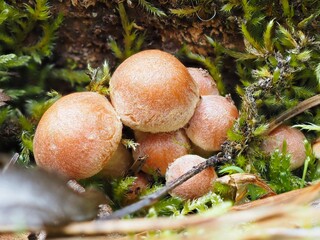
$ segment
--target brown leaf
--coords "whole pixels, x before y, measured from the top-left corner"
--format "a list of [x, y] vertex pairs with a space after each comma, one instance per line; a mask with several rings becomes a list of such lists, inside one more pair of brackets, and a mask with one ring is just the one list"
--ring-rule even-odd
[[227, 175], [216, 179], [216, 182], [218, 182], [229, 185], [235, 188], [236, 188], [236, 194], [235, 205], [240, 204], [246, 195], [247, 194], [247, 190], [248, 184], [252, 184], [260, 187], [265, 190], [266, 190], [268, 196], [273, 196], [277, 194], [262, 180], [262, 179], [257, 176], [253, 174], [243, 173], [235, 173], [237, 174]]

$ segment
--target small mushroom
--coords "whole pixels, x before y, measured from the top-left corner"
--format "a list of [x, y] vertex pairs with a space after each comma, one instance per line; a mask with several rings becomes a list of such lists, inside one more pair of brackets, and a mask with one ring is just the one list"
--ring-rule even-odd
[[[212, 188], [213, 181], [218, 177], [215, 171], [212, 167], [209, 167], [204, 170], [172, 190], [169, 194], [173, 196], [179, 197], [186, 200], [198, 198], [204, 195], [209, 192]], [[202, 162], [207, 160], [203, 158], [196, 155], [190, 155], [186, 155], [179, 158], [174, 161], [169, 167], [166, 173], [166, 182], [167, 184], [173, 181], [181, 176]]]
[[314, 156], [318, 159], [320, 159], [320, 138], [319, 138], [313, 143], [312, 148]]
[[133, 55], [124, 61], [115, 71], [110, 81], [110, 95], [112, 103], [124, 124], [135, 130], [154, 133], [161, 132], [169, 132], [177, 130], [185, 126], [192, 116], [199, 100], [199, 90], [195, 82], [190, 75], [186, 67], [176, 58], [170, 54], [159, 50], [145, 50]]
[[197, 84], [199, 88], [199, 90], [200, 96], [209, 95], [219, 95], [219, 92], [216, 83], [207, 70], [201, 68], [197, 68], [189, 67], [187, 68], [191, 76], [195, 81]]
[[262, 143], [262, 148], [265, 152], [270, 154], [277, 149], [281, 151], [283, 147], [283, 143], [286, 142], [287, 153], [291, 154], [290, 167], [291, 170], [297, 169], [303, 165], [306, 158], [306, 154], [304, 144], [305, 137], [303, 133], [299, 130], [286, 125], [281, 125], [271, 132]]
[[232, 126], [234, 122], [238, 116], [238, 111], [234, 104], [228, 99], [219, 95], [209, 95], [207, 96], [202, 96], [200, 103], [197, 107], [194, 114], [186, 128], [187, 135], [193, 143], [202, 149], [206, 151], [216, 151], [221, 150], [221, 146], [223, 142], [227, 139], [227, 132]]
[[53, 104], [43, 115], [37, 127], [33, 142], [35, 160], [38, 165], [48, 170], [53, 171], [72, 179], [81, 179], [90, 177], [101, 171], [110, 159], [117, 148], [121, 139], [122, 131], [122, 124], [112, 106], [106, 98], [98, 93], [90, 92], [83, 92], [79, 93], [74, 93], [63, 97]]
[[125, 177], [128, 172], [130, 168], [133, 163], [133, 160], [131, 152], [122, 144], [120, 143], [116, 151], [112, 156], [111, 158], [107, 163], [99, 174], [100, 175], [108, 179], [115, 179]]
[[133, 183], [129, 188], [125, 195], [125, 197], [122, 204], [124, 205], [128, 205], [133, 203], [137, 201], [145, 189], [146, 190], [151, 184], [151, 177], [148, 175], [142, 172], [138, 172], [135, 176], [136, 178]]
[[190, 142], [185, 133], [183, 129], [174, 132], [162, 133], [151, 133], [135, 132], [136, 140], [139, 144], [137, 148], [133, 153], [134, 159], [137, 160], [140, 158], [145, 158], [145, 162], [143, 166], [142, 171], [151, 174], [157, 173], [164, 176], [167, 169], [170, 164], [177, 158], [184, 155], [188, 154], [190, 151]]

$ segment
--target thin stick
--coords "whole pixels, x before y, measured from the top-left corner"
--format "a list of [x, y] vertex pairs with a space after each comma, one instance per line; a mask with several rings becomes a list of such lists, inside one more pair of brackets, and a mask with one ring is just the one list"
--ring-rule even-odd
[[120, 218], [129, 214], [131, 214], [137, 211], [153, 204], [168, 193], [170, 191], [181, 184], [210, 166], [214, 166], [218, 163], [226, 161], [226, 159], [224, 158], [219, 157], [216, 155], [214, 155], [198, 165], [194, 167], [186, 173], [181, 176], [174, 181], [173, 181], [169, 183], [164, 187], [154, 193], [147, 196], [141, 200], [128, 206], [121, 209], [106, 217], [105, 219], [111, 219]]
[[291, 118], [311, 108], [320, 104], [320, 94], [318, 94], [301, 102], [294, 107], [284, 112], [275, 119], [274, 120], [270, 122], [268, 129], [266, 133], [267, 134], [271, 132], [276, 128], [282, 124], [282, 123]]
[[[285, 201], [277, 201], [282, 195], [278, 195], [274, 197], [273, 203], [266, 206], [262, 205], [257, 205], [243, 211], [229, 211], [221, 216], [199, 215], [194, 215], [181, 218], [166, 218], [162, 217], [155, 219], [140, 218], [102, 221], [94, 221], [78, 223], [72, 223], [63, 227], [52, 227], [46, 229], [49, 236], [70, 235], [79, 235], [94, 236], [112, 233], [131, 233], [158, 230], [175, 230], [184, 229], [188, 227], [198, 227], [196, 226], [208, 227], [215, 232], [224, 227], [232, 225], [237, 226], [249, 223], [266, 224], [263, 226], [272, 227], [273, 222], [278, 223], [289, 218], [294, 220], [293, 222], [288, 221], [281, 226], [292, 227], [296, 227], [300, 225], [305, 221], [301, 216], [308, 219], [310, 222], [310, 214], [313, 213], [313, 220], [320, 221], [320, 210], [316, 208], [301, 206], [309, 202], [314, 198], [308, 198], [299, 205], [291, 203], [293, 198], [285, 198]], [[297, 215], [301, 219], [296, 219]]]

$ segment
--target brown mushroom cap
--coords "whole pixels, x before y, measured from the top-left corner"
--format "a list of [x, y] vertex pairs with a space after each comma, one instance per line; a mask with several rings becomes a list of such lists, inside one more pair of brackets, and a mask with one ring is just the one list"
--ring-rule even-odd
[[[179, 186], [174, 189], [170, 192], [171, 195], [179, 197], [183, 199], [192, 199], [200, 197], [204, 195], [209, 192], [212, 188], [212, 183], [217, 177], [216, 173], [212, 167], [211, 167], [204, 170], [191, 178]], [[203, 158], [196, 155], [185, 155], [175, 160], [169, 167], [166, 174], [166, 182], [169, 183], [173, 181], [187, 172], [202, 162], [207, 160]]]
[[206, 151], [217, 151], [221, 149], [221, 144], [226, 140], [227, 136], [227, 132], [232, 126], [235, 120], [238, 116], [238, 111], [234, 104], [226, 98], [218, 95], [209, 95], [207, 96], [203, 96], [199, 104], [196, 109], [194, 114], [189, 123], [186, 129], [187, 135], [194, 144]]
[[285, 125], [281, 125], [270, 133], [262, 143], [262, 148], [265, 152], [270, 153], [274, 152], [277, 149], [282, 150], [284, 141], [286, 141], [287, 146], [286, 148], [288, 153], [291, 154], [290, 169], [293, 170], [303, 165], [306, 158], [306, 154], [304, 144], [305, 137], [303, 133], [299, 130]]
[[168, 132], [177, 130], [187, 124], [194, 112], [196, 106], [199, 100], [199, 89], [186, 68], [180, 61], [170, 54], [159, 50], [146, 50], [133, 55], [124, 61], [115, 71], [110, 81], [110, 93], [111, 101], [124, 124], [135, 130], [146, 132]]
[[143, 166], [142, 171], [152, 174], [157, 173], [164, 176], [169, 164], [173, 162], [177, 158], [184, 155], [188, 154], [190, 150], [190, 142], [185, 133], [181, 128], [180, 130], [172, 132], [164, 133], [144, 133], [142, 132], [136, 133], [136, 140], [139, 144], [136, 150], [132, 152], [135, 160], [139, 158], [146, 158], [145, 163]]
[[112, 156], [110, 160], [107, 163], [99, 174], [100, 175], [108, 179], [112, 179], [121, 178], [125, 176], [128, 172], [133, 163], [133, 160], [131, 152], [122, 144], [120, 143], [116, 151]]
[[219, 92], [216, 83], [207, 70], [201, 68], [197, 68], [189, 67], [187, 68], [191, 76], [195, 81], [197, 84], [199, 88], [199, 90], [200, 96], [209, 95], [219, 95]]
[[125, 205], [131, 204], [137, 201], [139, 198], [142, 192], [148, 188], [149, 185], [150, 187], [151, 181], [150, 182], [151, 177], [150, 176], [142, 172], [138, 172], [135, 176], [136, 178], [133, 183], [129, 188], [127, 192], [126, 191], [126, 195], [122, 204]]
[[83, 92], [79, 93], [74, 93], [63, 97], [53, 104], [43, 115], [37, 127], [34, 139], [34, 155], [37, 164], [46, 169], [57, 172], [70, 178], [81, 179], [93, 176], [103, 168], [116, 150], [121, 139], [122, 131], [122, 125], [117, 115], [112, 106], [106, 98], [98, 93], [90, 92]]
[[314, 156], [318, 159], [320, 159], [320, 138], [319, 138], [313, 143], [312, 148]]

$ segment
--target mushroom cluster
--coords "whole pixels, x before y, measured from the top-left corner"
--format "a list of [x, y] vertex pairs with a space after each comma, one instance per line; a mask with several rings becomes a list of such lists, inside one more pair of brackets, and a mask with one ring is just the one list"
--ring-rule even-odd
[[[195, 154], [203, 152], [210, 153], [221, 150], [221, 146], [227, 137], [227, 132], [232, 126], [238, 115], [238, 111], [230, 98], [220, 96], [214, 81], [205, 70], [198, 68], [187, 68], [176, 58], [171, 54], [158, 50], [146, 50], [133, 55], [120, 64], [113, 74], [110, 80], [110, 99], [96, 93], [90, 92], [74, 93], [63, 97], [51, 106], [43, 116], [37, 128], [34, 140], [34, 155], [38, 165], [49, 170], [57, 172], [69, 178], [77, 179], [88, 178], [98, 173], [108, 178], [120, 178], [126, 175], [133, 162], [144, 161], [141, 171], [145, 174], [156, 174], [166, 178], [170, 182], [205, 159]], [[212, 183], [217, 176], [213, 168], [209, 168], [195, 176], [170, 194], [185, 199], [192, 199], [200, 196], [211, 190]], [[123, 131], [130, 132], [138, 145], [136, 150], [129, 151], [120, 143]]]

